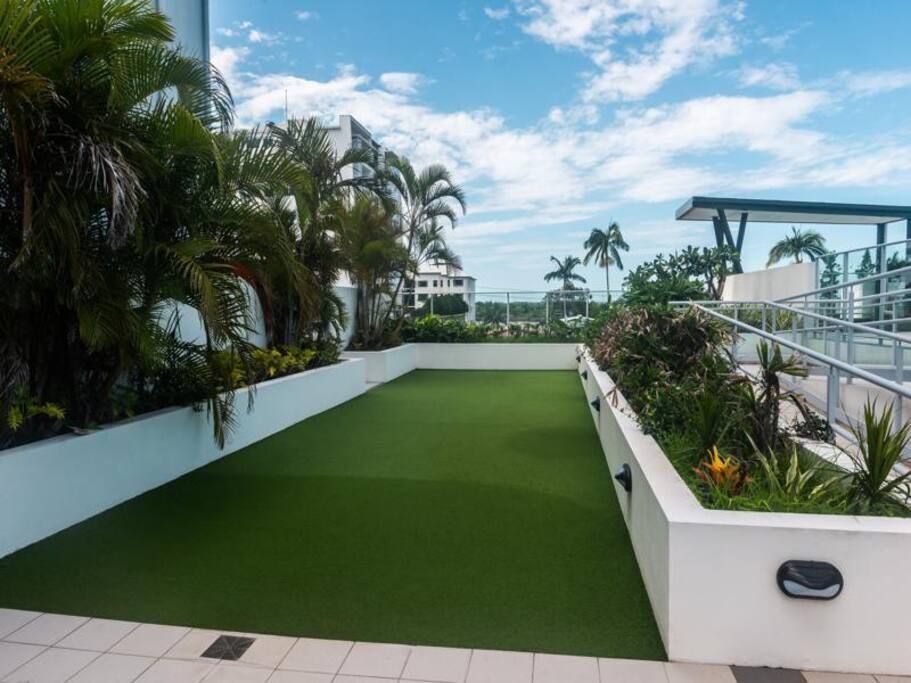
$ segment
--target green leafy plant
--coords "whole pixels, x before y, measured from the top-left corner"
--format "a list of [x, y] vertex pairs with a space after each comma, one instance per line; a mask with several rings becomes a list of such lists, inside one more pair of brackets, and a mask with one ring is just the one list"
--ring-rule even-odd
[[66, 415], [65, 410], [59, 405], [49, 402], [42, 402], [20, 385], [13, 389], [9, 399], [2, 404], [2, 415], [3, 421], [0, 425], [0, 447], [25, 443], [35, 438], [60, 432]]
[[893, 412], [891, 404], [879, 411], [876, 401], [867, 402], [864, 407], [862, 424], [853, 425], [852, 430], [857, 442], [857, 452], [849, 452], [856, 468], [849, 478], [849, 485], [853, 506], [859, 510], [894, 505], [900, 500], [906, 504], [909, 498], [908, 482], [911, 472], [899, 474], [895, 470], [911, 440], [911, 424], [906, 422], [898, 430], [893, 430]]
[[844, 491], [839, 488], [840, 478], [833, 469], [823, 468], [820, 464], [808, 465], [802, 462], [797, 444], [792, 444], [783, 454], [755, 452], [755, 457], [763, 473], [762, 482], [768, 488], [771, 495], [786, 504], [814, 503], [833, 502], [844, 497]]

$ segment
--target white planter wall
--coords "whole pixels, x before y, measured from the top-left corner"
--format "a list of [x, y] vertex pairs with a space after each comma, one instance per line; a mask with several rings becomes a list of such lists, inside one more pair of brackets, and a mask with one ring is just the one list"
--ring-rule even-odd
[[574, 369], [576, 365], [577, 343], [471, 343], [467, 344], [455, 343], [421, 343], [415, 345], [417, 349], [417, 369], [487, 370], [559, 370]]
[[[585, 357], [579, 367], [587, 371], [586, 399], [601, 398], [601, 412], [593, 412], [607, 461], [615, 473], [624, 462], [632, 469], [633, 489], [629, 494], [615, 481], [615, 488], [666, 649], [670, 660], [817, 670], [901, 675], [911, 673], [911, 648], [907, 648], [906, 619], [911, 610], [911, 593], [905, 589], [911, 570], [911, 520], [848, 516], [741, 512], [703, 509], [654, 440], [642, 433], [621, 396], [615, 394], [618, 406], [611, 405], [612, 380]], [[840, 569], [845, 579], [843, 594], [831, 601], [794, 600], [783, 595], [776, 585], [776, 570], [786, 559], [828, 561]]]
[[362, 394], [366, 388], [366, 361], [347, 360], [339, 364], [265, 382], [256, 387], [252, 412], [248, 415], [248, 389], [235, 392], [238, 423], [222, 451], [215, 445], [205, 409], [196, 412], [190, 407], [167, 409], [118, 423], [85, 436], [67, 435], [0, 452], [0, 557], [46, 537], [310, 417]]
[[367, 366], [367, 381], [373, 383], [379, 383], [391, 381], [417, 368], [417, 346], [413, 344], [406, 344], [401, 346], [379, 351], [346, 351], [341, 355], [345, 358], [356, 358], [363, 359]]
[[732, 301], [774, 300], [808, 292], [816, 289], [816, 263], [796, 263], [788, 265], [750, 272], [730, 275], [726, 278], [721, 300]]

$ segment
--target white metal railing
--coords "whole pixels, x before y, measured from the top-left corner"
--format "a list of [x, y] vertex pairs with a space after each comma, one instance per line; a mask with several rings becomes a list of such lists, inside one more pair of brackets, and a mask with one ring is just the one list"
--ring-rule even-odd
[[[891, 248], [898, 248], [893, 251], [893, 255], [902, 254], [904, 260], [911, 258], [911, 239], [900, 240], [837, 252], [834, 252], [815, 259], [815, 282], [817, 287], [821, 287], [821, 278], [824, 272], [826, 261], [831, 262], [841, 269], [839, 276], [842, 286], [863, 278], [851, 277], [852, 256], [866, 254], [871, 254], [870, 265], [875, 269], [872, 275], [880, 275], [888, 273], [888, 254]], [[860, 268], [858, 263], [858, 267], [853, 270], [855, 274]]]
[[[880, 330], [872, 329], [864, 325], [805, 311], [772, 301], [713, 301], [691, 302], [671, 302], [676, 305], [692, 306], [732, 326], [736, 333], [748, 333], [784, 346], [816, 362], [826, 369], [825, 415], [831, 426], [836, 429], [840, 376], [845, 376], [847, 385], [854, 379], [862, 379], [892, 396], [894, 429], [903, 425], [903, 399], [911, 399], [911, 388], [904, 386], [904, 354], [911, 344], [911, 338]], [[863, 334], [891, 342], [893, 381], [860, 366], [855, 362], [857, 334]], [[821, 328], [807, 326], [808, 319], [842, 328], [835, 337], [835, 355], [829, 354], [829, 342], [824, 338], [823, 351], [810, 347], [809, 340], [820, 333]], [[753, 313], [759, 313], [758, 327], [739, 318], [739, 311], [747, 305]], [[778, 311], [791, 315], [789, 329], [778, 328]], [[733, 307], [733, 316], [725, 315], [718, 310], [726, 307]], [[843, 342], [847, 350], [847, 359], [842, 361], [840, 346]], [[850, 433], [840, 428], [839, 432], [843, 437], [852, 438]], [[733, 355], [737, 358], [736, 340]]]

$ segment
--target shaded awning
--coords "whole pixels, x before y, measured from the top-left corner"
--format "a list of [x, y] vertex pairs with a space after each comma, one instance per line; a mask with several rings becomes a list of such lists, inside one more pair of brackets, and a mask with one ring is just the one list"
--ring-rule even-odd
[[676, 220], [687, 220], [710, 221], [719, 217], [721, 212], [738, 219], [742, 213], [748, 214], [750, 222], [876, 225], [911, 219], [911, 206], [852, 204], [840, 203], [708, 197], [693, 196], [676, 211]]

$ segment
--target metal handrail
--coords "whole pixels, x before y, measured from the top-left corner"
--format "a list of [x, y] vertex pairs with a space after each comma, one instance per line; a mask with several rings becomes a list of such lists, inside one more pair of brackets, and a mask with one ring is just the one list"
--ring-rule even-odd
[[832, 257], [840, 257], [847, 254], [859, 253], [869, 251], [875, 252], [878, 249], [886, 248], [892, 246], [903, 244], [911, 246], [911, 239], [906, 239], [890, 242], [851, 249], [824, 255], [825, 258]]
[[[904, 267], [888, 271], [863, 278], [825, 287], [819, 288], [802, 293], [798, 295], [794, 295], [777, 299], [777, 301], [782, 302], [800, 300], [813, 295], [833, 291], [864, 284], [868, 282], [874, 282], [890, 278], [905, 273], [911, 274], [911, 266], [904, 266]], [[875, 296], [883, 296], [887, 293], [875, 294]]]
[[[834, 425], [839, 384], [839, 372], [851, 377], [860, 379], [893, 394], [893, 425], [896, 430], [902, 425], [902, 398], [911, 399], [911, 389], [901, 384], [884, 379], [878, 375], [832, 357], [808, 347], [722, 314], [698, 302], [670, 302], [674, 304], [680, 304], [692, 306], [715, 318], [731, 325], [736, 329], [740, 329], [791, 349], [828, 367], [826, 386], [826, 419]], [[889, 333], [883, 333], [897, 338], [901, 343], [910, 341]], [[768, 304], [773, 302], [757, 302]], [[788, 306], [780, 306], [786, 310]]]

